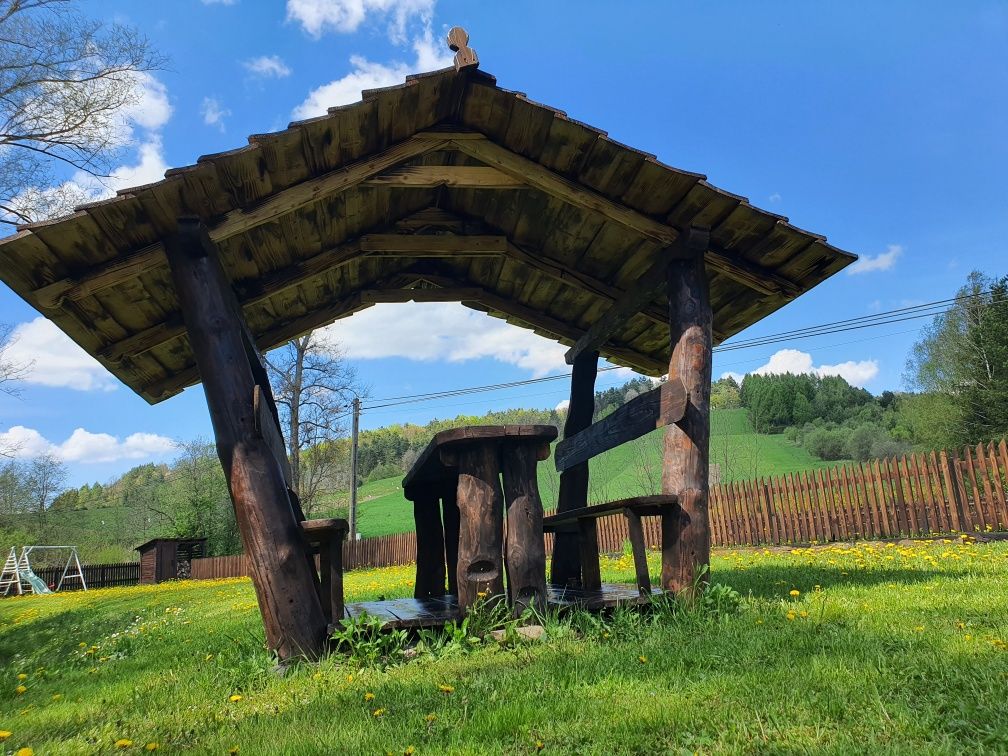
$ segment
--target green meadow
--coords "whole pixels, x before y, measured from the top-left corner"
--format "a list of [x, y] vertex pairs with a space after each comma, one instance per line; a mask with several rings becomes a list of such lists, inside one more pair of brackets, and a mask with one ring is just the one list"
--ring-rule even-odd
[[[539, 641], [498, 643], [472, 633], [433, 634], [412, 658], [391, 641], [378, 662], [341, 654], [279, 674], [266, 651], [252, 587], [248, 580], [189, 582], [0, 600], [0, 736], [8, 753], [29, 747], [34, 754], [163, 753], [318, 754], [391, 754], [916, 753], [1005, 752], [1008, 744], [1008, 545], [947, 540], [928, 544], [833, 546], [813, 549], [716, 551], [711, 566], [717, 601], [692, 608], [664, 601], [645, 611], [617, 611], [602, 618], [581, 613], [545, 617], [545, 637]], [[349, 572], [345, 582], [350, 601], [411, 595], [411, 567]], [[605, 560], [604, 579], [632, 582], [633, 564], [627, 556]]]

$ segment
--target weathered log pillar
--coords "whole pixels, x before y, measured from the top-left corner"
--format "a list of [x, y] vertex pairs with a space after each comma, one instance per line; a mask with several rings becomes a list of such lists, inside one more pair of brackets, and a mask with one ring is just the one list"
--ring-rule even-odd
[[528, 608], [534, 608], [538, 613], [546, 610], [545, 546], [543, 535], [543, 508], [536, 477], [538, 460], [548, 457], [549, 451], [548, 443], [539, 449], [529, 444], [507, 444], [502, 451], [502, 476], [507, 515], [507, 528], [505, 550], [508, 590], [514, 616], [519, 617]]
[[[564, 438], [569, 438], [591, 426], [594, 410], [595, 383], [598, 367], [598, 351], [580, 353], [574, 360], [572, 368], [570, 401], [564, 426]], [[567, 531], [558, 530], [555, 534], [551, 563], [550, 583], [560, 586], [581, 585], [582, 569], [579, 542], [579, 533], [575, 527]], [[589, 465], [586, 461], [563, 471], [560, 475], [557, 512], [561, 513], [587, 505], [589, 485]]]
[[502, 542], [503, 528], [503, 504], [498, 457], [499, 452], [495, 444], [470, 445], [451, 454], [450, 460], [445, 463], [458, 466], [457, 504], [461, 517], [457, 571], [458, 604], [463, 610], [475, 603], [481, 593], [490, 598], [504, 595]]
[[425, 598], [445, 596], [446, 561], [445, 541], [440, 509], [440, 497], [432, 485], [414, 494], [414, 514], [416, 529], [416, 576], [414, 598]]
[[676, 514], [662, 515], [662, 588], [677, 593], [692, 589], [698, 576], [706, 572], [710, 556], [710, 533], [708, 515], [708, 488], [710, 419], [709, 413], [712, 349], [712, 316], [709, 298], [709, 289], [702, 250], [687, 259], [675, 259], [670, 263], [668, 277], [669, 312], [672, 351], [668, 379], [680, 378], [688, 395], [684, 419], [667, 427], [664, 443], [662, 492], [679, 496], [681, 508]]
[[326, 622], [316, 586], [318, 579], [307, 556], [307, 543], [293, 512], [281, 464], [264, 436], [253, 400], [257, 374], [266, 375], [261, 365], [253, 366], [250, 361], [258, 358], [240, 308], [219, 261], [217, 249], [197, 219], [180, 219], [178, 232], [165, 241], [166, 252], [188, 337], [202, 380], [215, 435], [218, 454], [227, 480], [244, 548], [248, 555], [268, 646], [283, 660], [298, 656], [317, 657], [322, 653], [326, 632]]

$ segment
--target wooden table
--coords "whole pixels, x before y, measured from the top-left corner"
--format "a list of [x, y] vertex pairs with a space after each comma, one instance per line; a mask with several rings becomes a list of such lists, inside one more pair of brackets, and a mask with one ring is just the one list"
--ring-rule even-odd
[[[417, 541], [416, 598], [444, 597], [447, 571], [448, 593], [457, 595], [459, 608], [464, 611], [482, 594], [492, 596], [504, 595], [504, 566], [507, 571], [507, 595], [517, 616], [529, 605], [546, 608], [545, 553], [542, 524], [543, 510], [536, 479], [536, 463], [549, 457], [551, 442], [557, 438], [557, 428], [545, 425], [470, 426], [441, 432], [433, 438], [402, 481], [406, 498], [413, 501]], [[506, 542], [504, 535], [505, 509], [507, 521]]]

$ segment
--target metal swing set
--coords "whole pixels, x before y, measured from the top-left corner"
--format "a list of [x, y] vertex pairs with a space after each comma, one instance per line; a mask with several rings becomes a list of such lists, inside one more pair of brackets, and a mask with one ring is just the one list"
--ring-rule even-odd
[[46, 594], [54, 592], [33, 570], [30, 559], [31, 554], [36, 551], [67, 552], [67, 557], [60, 578], [55, 587], [55, 591], [59, 591], [68, 580], [78, 580], [82, 590], [87, 590], [86, 584], [76, 546], [36, 546], [22, 546], [20, 557], [15, 547], [12, 547], [0, 575], [0, 595], [7, 596], [13, 589], [19, 596], [29, 590], [35, 594]]

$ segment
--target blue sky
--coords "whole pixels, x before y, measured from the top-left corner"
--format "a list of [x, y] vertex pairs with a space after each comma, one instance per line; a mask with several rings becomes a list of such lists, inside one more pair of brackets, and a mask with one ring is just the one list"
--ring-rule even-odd
[[[972, 268], [1000, 276], [1008, 272], [1008, 139], [1008, 3], [595, 3], [467, 3], [442, 0], [126, 1], [84, 2], [87, 13], [137, 25], [170, 60], [146, 85], [144, 107], [131, 115], [132, 141], [124, 148], [118, 186], [157, 180], [167, 167], [193, 163], [198, 155], [240, 146], [248, 134], [283, 128], [288, 121], [358, 97], [360, 88], [400, 82], [406, 73], [440, 67], [450, 58], [442, 40], [450, 25], [466, 26], [482, 65], [502, 86], [525, 92], [675, 166], [704, 173], [712, 182], [874, 261], [858, 274], [841, 273], [744, 333], [745, 338], [952, 296]], [[0, 434], [16, 427], [28, 449], [52, 448], [67, 459], [73, 484], [106, 479], [139, 462], [171, 458], [170, 440], [211, 434], [204, 401], [198, 386], [153, 408], [51, 336], [34, 310], [0, 284], [0, 321], [19, 327], [20, 347], [38, 359], [20, 399], [0, 398]], [[563, 372], [562, 348], [457, 306], [376, 306], [334, 329], [375, 399]], [[876, 392], [901, 387], [904, 361], [921, 323], [913, 322], [718, 355], [714, 375], [773, 366], [837, 370]], [[513, 406], [554, 406], [567, 395], [564, 380], [491, 394], [371, 411], [363, 417], [364, 428]], [[600, 387], [622, 382], [626, 374], [600, 375]], [[406, 359], [421, 343], [424, 360]]]

